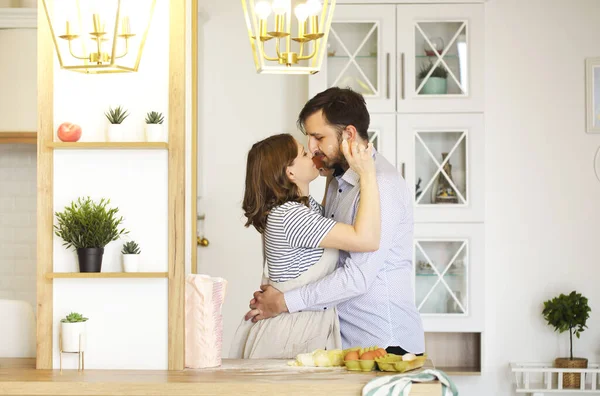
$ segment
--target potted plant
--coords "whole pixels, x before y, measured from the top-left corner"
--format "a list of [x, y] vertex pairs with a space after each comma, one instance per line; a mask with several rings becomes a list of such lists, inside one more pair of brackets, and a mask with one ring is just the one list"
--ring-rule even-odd
[[124, 272], [139, 272], [139, 255], [141, 251], [138, 245], [135, 241], [130, 241], [123, 244], [122, 248], [123, 260], [123, 264]]
[[[448, 71], [441, 65], [436, 67], [421, 89], [420, 94], [447, 94], [447, 83]], [[433, 67], [433, 63], [430, 62], [428, 66], [422, 67], [418, 75], [418, 79], [422, 81]]]
[[118, 208], [106, 208], [111, 201], [103, 198], [97, 203], [88, 198], [80, 197], [65, 208], [63, 212], [55, 212], [59, 224], [54, 226], [56, 235], [64, 240], [63, 244], [67, 249], [73, 247], [77, 252], [80, 272], [101, 272], [102, 259], [105, 246], [109, 243], [117, 240], [123, 235], [129, 232], [119, 227], [123, 221], [123, 217], [117, 217]]
[[[570, 354], [569, 358], [563, 357], [555, 359], [555, 367], [560, 368], [587, 368], [588, 362], [587, 358], [573, 358], [573, 335], [580, 339], [580, 334], [587, 327], [586, 322], [589, 317], [591, 310], [588, 304], [588, 300], [579, 293], [572, 291], [569, 295], [559, 294], [561, 295], [545, 302], [544, 303], [543, 315], [548, 324], [554, 327], [555, 331], [562, 333], [568, 330], [570, 338]], [[579, 388], [580, 384], [580, 373], [563, 373], [563, 384], [565, 388]]]
[[89, 319], [84, 317], [81, 314], [72, 312], [61, 320], [61, 350], [64, 352], [79, 352], [84, 351], [85, 345], [85, 323]]
[[113, 109], [110, 106], [108, 112], [105, 112], [105, 115], [110, 123], [107, 131], [108, 139], [111, 142], [126, 141], [125, 136], [125, 127], [122, 123], [129, 115], [127, 111], [120, 106]]
[[149, 142], [162, 142], [166, 141], [164, 134], [163, 122], [164, 120], [162, 113], [153, 111], [148, 113], [145, 120], [146, 124], [146, 130], [145, 128], [146, 136], [146, 140]]

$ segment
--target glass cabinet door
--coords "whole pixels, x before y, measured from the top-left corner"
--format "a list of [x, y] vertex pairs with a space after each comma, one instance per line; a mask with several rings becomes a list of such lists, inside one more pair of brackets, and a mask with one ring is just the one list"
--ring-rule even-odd
[[415, 224], [413, 260], [415, 303], [421, 315], [426, 331], [481, 331], [484, 324], [484, 234], [483, 224], [449, 224], [429, 223], [427, 224]]
[[377, 151], [385, 157], [391, 164], [396, 165], [396, 116], [393, 114], [371, 114], [371, 120], [368, 132], [369, 136], [369, 140]]
[[416, 222], [471, 222], [484, 220], [484, 157], [483, 114], [437, 114], [433, 116], [428, 115], [398, 114], [397, 119], [398, 136], [397, 147], [398, 166], [405, 169], [404, 176], [413, 193], [414, 218]]
[[357, 6], [347, 5], [336, 5], [332, 24], [327, 43], [327, 53], [320, 72], [315, 75], [309, 77], [309, 91], [311, 97], [328, 88], [334, 86], [345, 88], [349, 87], [363, 95], [367, 103], [368, 108], [371, 113], [382, 112], [393, 112], [395, 108], [395, 55], [395, 42], [394, 5]]
[[400, 65], [400, 87], [398, 91], [398, 112], [443, 112], [466, 111], [483, 111], [483, 6], [478, 4], [470, 5], [447, 5], [443, 7], [428, 5], [397, 5], [398, 41], [398, 53]]

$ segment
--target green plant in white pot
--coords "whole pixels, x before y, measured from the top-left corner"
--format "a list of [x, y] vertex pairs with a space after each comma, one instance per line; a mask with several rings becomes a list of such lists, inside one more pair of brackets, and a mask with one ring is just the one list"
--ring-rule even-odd
[[80, 272], [101, 272], [102, 260], [105, 246], [109, 243], [117, 240], [122, 236], [129, 233], [126, 229], [120, 227], [123, 222], [123, 218], [117, 216], [119, 208], [108, 208], [110, 200], [102, 198], [98, 203], [87, 197], [81, 197], [74, 201], [61, 212], [56, 212], [57, 223], [54, 227], [56, 235], [64, 240], [63, 244], [67, 249], [73, 248], [77, 251]]
[[135, 241], [130, 241], [125, 243], [122, 247], [123, 263], [124, 272], [139, 272], [139, 260], [141, 251], [138, 245]]
[[[425, 82], [419, 94], [433, 94], [442, 95], [447, 93], [447, 82], [448, 72], [443, 66], [439, 65], [434, 69], [429, 77]], [[430, 71], [434, 66], [433, 63], [429, 63], [429, 65], [422, 67], [418, 75], [419, 81], [423, 81]]]
[[148, 113], [145, 120], [146, 124], [145, 132], [146, 134], [146, 140], [149, 142], [165, 142], [166, 138], [163, 124], [164, 118], [163, 114], [159, 112], [153, 111]]
[[60, 349], [64, 352], [82, 352], [85, 348], [85, 339], [86, 329], [85, 325], [89, 318], [84, 317], [78, 313], [72, 312], [62, 319], [61, 321]]
[[127, 125], [123, 125], [123, 121], [129, 116], [129, 113], [120, 106], [113, 109], [110, 106], [108, 112], [105, 112], [105, 115], [109, 122], [107, 133], [108, 141], [111, 142], [115, 142], [132, 141], [131, 137], [126, 132]]

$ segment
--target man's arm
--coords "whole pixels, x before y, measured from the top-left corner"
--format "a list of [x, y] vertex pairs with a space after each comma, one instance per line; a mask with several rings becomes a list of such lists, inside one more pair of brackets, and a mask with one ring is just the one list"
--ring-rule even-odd
[[367, 292], [383, 266], [393, 242], [396, 223], [405, 216], [405, 209], [402, 203], [397, 182], [380, 179], [379, 184], [381, 208], [381, 236], [380, 249], [375, 252], [364, 253], [350, 252], [350, 257], [346, 259], [345, 263], [331, 274], [318, 281], [287, 292], [283, 295], [288, 312], [296, 312], [304, 310], [322, 310], [363, 294]]

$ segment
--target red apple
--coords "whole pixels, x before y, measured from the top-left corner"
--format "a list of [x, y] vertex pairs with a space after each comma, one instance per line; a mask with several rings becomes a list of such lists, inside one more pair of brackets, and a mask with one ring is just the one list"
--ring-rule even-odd
[[67, 122], [60, 124], [58, 131], [58, 137], [61, 141], [66, 142], [76, 142], [80, 139], [82, 132], [81, 128], [79, 125]]

